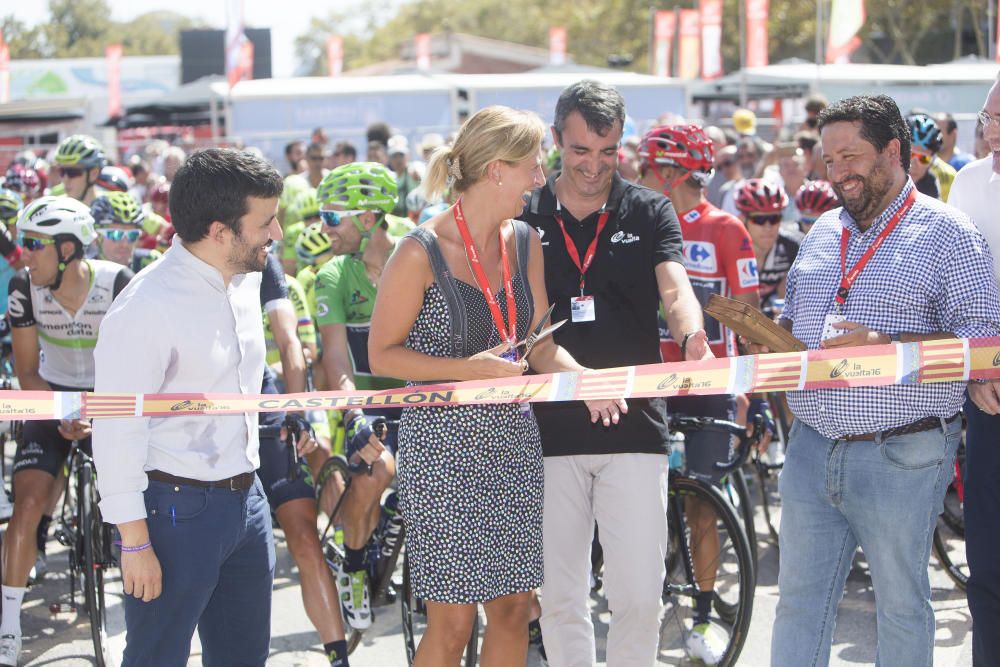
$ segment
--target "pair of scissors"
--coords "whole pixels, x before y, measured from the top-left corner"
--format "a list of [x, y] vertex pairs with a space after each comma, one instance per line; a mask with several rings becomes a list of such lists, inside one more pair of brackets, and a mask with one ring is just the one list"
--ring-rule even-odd
[[521, 359], [527, 358], [535, 344], [539, 341], [551, 335], [558, 329], [568, 321], [565, 319], [546, 327], [545, 324], [549, 320], [556, 304], [551, 304], [549, 308], [531, 333], [523, 341], [517, 342], [514, 349], [525, 347], [524, 352], [520, 356]]

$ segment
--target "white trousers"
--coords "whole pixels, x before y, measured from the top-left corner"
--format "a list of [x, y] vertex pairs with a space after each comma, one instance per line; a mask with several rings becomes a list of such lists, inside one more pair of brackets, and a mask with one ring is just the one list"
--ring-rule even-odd
[[550, 667], [593, 667], [596, 657], [594, 630], [589, 611], [591, 550], [595, 519], [604, 555], [604, 589], [611, 615], [607, 643], [607, 667], [653, 667], [657, 657], [667, 541], [667, 496], [668, 460], [666, 454], [612, 454], [545, 457], [544, 534], [544, 577], [541, 624]]

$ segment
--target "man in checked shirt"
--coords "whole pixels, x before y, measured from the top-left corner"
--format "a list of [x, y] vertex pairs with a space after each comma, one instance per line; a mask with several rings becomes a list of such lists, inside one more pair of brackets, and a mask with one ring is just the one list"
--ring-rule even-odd
[[[779, 488], [783, 499], [780, 533], [779, 601], [772, 642], [772, 665], [827, 665], [836, 614], [856, 547], [861, 546], [869, 563], [876, 597], [878, 665], [931, 665], [935, 629], [927, 567], [934, 523], [940, 511], [960, 436], [965, 382], [957, 381], [934, 384], [790, 391], [789, 404], [796, 418]], [[1000, 305], [988, 244], [966, 215], [916, 191], [908, 175], [910, 145], [908, 128], [893, 100], [882, 95], [853, 97], [830, 106], [819, 115], [824, 159], [834, 188], [844, 205], [821, 216], [805, 240], [788, 276], [786, 302], [780, 323], [811, 348], [840, 349], [863, 345], [999, 335]]]

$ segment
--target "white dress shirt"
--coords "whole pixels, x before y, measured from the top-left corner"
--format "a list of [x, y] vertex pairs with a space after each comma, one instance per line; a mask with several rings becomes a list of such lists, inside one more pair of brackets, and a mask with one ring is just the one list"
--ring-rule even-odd
[[[138, 274], [117, 298], [101, 324], [95, 354], [96, 373], [95, 391], [107, 393], [206, 393], [259, 394], [265, 357], [260, 298], [261, 273], [234, 275], [227, 288], [220, 272], [187, 250], [178, 236], [163, 258]], [[101, 511], [106, 521], [119, 524], [147, 517], [142, 493], [148, 485], [146, 471], [157, 470], [184, 478], [213, 481], [255, 470], [259, 465], [257, 415], [246, 413], [239, 415], [184, 415], [156, 418], [95, 419], [93, 429], [93, 450], [98, 472]]]
[[959, 171], [952, 185], [947, 203], [957, 208], [970, 217], [988, 242], [992, 255], [996, 277], [1000, 280], [1000, 174], [993, 172], [993, 157], [991, 153], [985, 158], [969, 163]]

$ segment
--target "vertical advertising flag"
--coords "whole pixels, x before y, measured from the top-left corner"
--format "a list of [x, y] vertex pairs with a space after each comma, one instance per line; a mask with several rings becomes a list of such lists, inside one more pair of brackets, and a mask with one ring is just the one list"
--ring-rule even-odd
[[121, 117], [122, 113], [121, 80], [121, 64], [123, 49], [122, 44], [111, 44], [106, 46], [105, 51], [107, 70], [108, 98], [108, 116], [111, 118]]
[[560, 26], [555, 26], [549, 28], [549, 56], [551, 65], [562, 65], [566, 63], [567, 43], [567, 28]]
[[700, 37], [700, 12], [696, 9], [680, 9], [679, 32], [678, 63], [678, 77], [684, 79], [695, 79], [699, 77], [701, 48]]
[[722, 22], [723, 6], [722, 0], [700, 0], [701, 45], [702, 49], [701, 64], [701, 77], [707, 80], [721, 77], [724, 72], [721, 47]]
[[247, 41], [244, 33], [243, 14], [243, 0], [227, 0], [227, 24], [225, 36], [225, 56], [226, 74], [230, 89], [245, 77], [240, 68], [243, 43]]
[[662, 77], [671, 77], [671, 59], [674, 35], [676, 31], [676, 13], [672, 10], [656, 11], [654, 19], [654, 75]]
[[3, 39], [2, 33], [0, 35], [0, 104], [4, 104], [10, 102], [10, 55], [9, 48]]
[[746, 56], [745, 63], [747, 68], [758, 67], [764, 67], [768, 65], [768, 24], [769, 0], [746, 0]]
[[431, 35], [428, 33], [420, 33], [415, 36], [415, 52], [417, 69], [420, 71], [429, 71], [431, 67]]
[[826, 58], [826, 63], [844, 63], [849, 62], [849, 56], [861, 43], [858, 33], [865, 23], [866, 15], [864, 4], [864, 0], [832, 0]]
[[254, 51], [253, 43], [248, 39], [244, 38], [240, 46], [239, 61], [240, 80], [251, 80], [253, 77]]
[[341, 36], [337, 35], [332, 35], [327, 38], [326, 45], [326, 50], [329, 76], [334, 77], [340, 76], [343, 70], [343, 40]]

